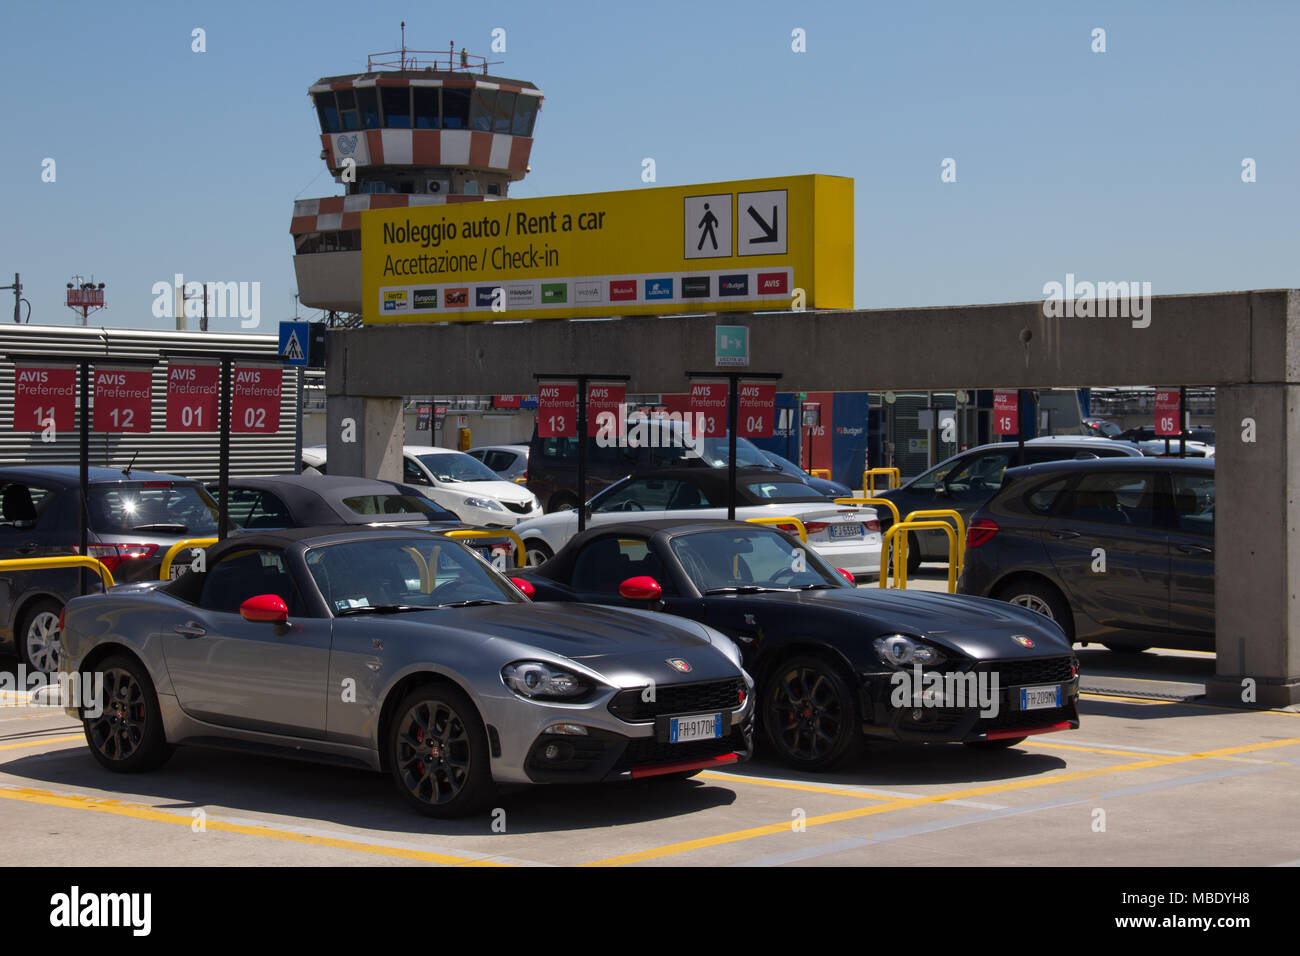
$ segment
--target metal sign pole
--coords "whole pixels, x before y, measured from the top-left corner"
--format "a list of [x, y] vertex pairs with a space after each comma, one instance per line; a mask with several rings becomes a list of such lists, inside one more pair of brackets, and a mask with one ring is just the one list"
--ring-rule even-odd
[[219, 421], [220, 425], [219, 451], [218, 540], [226, 538], [228, 519], [229, 468], [230, 454], [232, 399], [232, 377], [233, 359], [229, 356], [221, 356], [220, 405]]
[[577, 470], [578, 502], [578, 532], [582, 533], [586, 527], [586, 513], [587, 425], [587, 377], [579, 375], [577, 379], [578, 383], [576, 396], [577, 410], [576, 421], [578, 457]]
[[[79, 473], [79, 554], [83, 557], [88, 556], [88, 471], [90, 420], [89, 395], [89, 361], [83, 359], [78, 364], [80, 398]], [[87, 572], [84, 567], [79, 569], [79, 593], [83, 595], [87, 592]]]
[[737, 468], [738, 397], [739, 373], [728, 373], [728, 447], [729, 451], [728, 464], [728, 520], [735, 520], [736, 503], [737, 497], [736, 490]]

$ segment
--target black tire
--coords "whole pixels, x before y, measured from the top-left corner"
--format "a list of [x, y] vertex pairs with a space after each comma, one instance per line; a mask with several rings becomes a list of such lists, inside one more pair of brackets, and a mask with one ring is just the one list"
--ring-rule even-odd
[[1016, 746], [1022, 743], [1028, 737], [1021, 737], [1017, 738], [1003, 738], [994, 740], [968, 741], [964, 742], [966, 746], [974, 750], [995, 751], [1008, 749]]
[[1123, 654], [1134, 654], [1141, 653], [1149, 649], [1151, 645], [1147, 644], [1118, 644], [1104, 643], [1101, 645], [1113, 652]]
[[1000, 587], [995, 596], [997, 599], [1033, 610], [1057, 622], [1072, 642], [1074, 635], [1074, 625], [1070, 608], [1058, 590], [1048, 582], [1032, 579], [1022, 579]]
[[837, 665], [825, 658], [812, 655], [797, 655], [777, 664], [765, 680], [760, 700], [763, 731], [775, 754], [787, 765], [808, 771], [830, 769], [858, 756], [863, 742], [857, 697], [852, 684]]
[[462, 691], [450, 685], [434, 683], [415, 688], [398, 705], [387, 731], [385, 743], [390, 772], [399, 791], [413, 808], [426, 815], [439, 818], [463, 817], [481, 810], [495, 798], [496, 790], [491, 774], [489, 750], [485, 727], [474, 705]]
[[577, 506], [577, 499], [573, 496], [567, 493], [561, 493], [552, 497], [548, 503], [546, 510], [547, 513], [553, 513], [568, 510], [574, 510]]
[[167, 743], [156, 692], [148, 671], [138, 659], [126, 654], [114, 654], [101, 662], [93, 669], [97, 679], [102, 674], [103, 686], [95, 709], [99, 713], [92, 717], [83, 709], [84, 732], [93, 756], [105, 769], [120, 773], [148, 772], [162, 766], [174, 751]]
[[30, 669], [44, 673], [54, 673], [58, 671], [61, 654], [61, 644], [58, 629], [58, 621], [63, 606], [53, 599], [42, 598], [35, 601], [25, 610], [21, 621], [15, 633], [15, 642], [18, 659]]
[[548, 561], [554, 556], [552, 550], [542, 541], [525, 541], [526, 567], [537, 567]]
[[920, 571], [922, 561], [922, 555], [919, 541], [914, 533], [908, 532], [908, 549], [907, 572], [910, 576]]

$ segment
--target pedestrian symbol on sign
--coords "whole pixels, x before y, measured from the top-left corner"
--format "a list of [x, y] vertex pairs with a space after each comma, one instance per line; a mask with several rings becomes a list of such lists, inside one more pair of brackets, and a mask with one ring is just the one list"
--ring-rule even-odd
[[296, 331], [291, 332], [283, 353], [283, 358], [291, 362], [302, 361], [304, 356]]
[[731, 257], [732, 253], [733, 225], [732, 217], [733, 195], [729, 193], [684, 197], [684, 237], [683, 256], [687, 259]]
[[712, 244], [712, 248], [716, 251], [718, 247], [717, 239], [714, 232], [714, 228], [718, 221], [717, 217], [710, 211], [710, 204], [706, 202], [704, 205], [705, 214], [699, 224], [701, 231], [699, 242], [697, 246], [697, 250], [702, 250], [706, 238], [710, 240]]

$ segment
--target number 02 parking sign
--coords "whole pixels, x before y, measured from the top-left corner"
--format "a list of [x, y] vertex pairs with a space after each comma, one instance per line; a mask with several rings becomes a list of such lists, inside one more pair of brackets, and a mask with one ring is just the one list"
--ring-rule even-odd
[[236, 366], [233, 371], [232, 403], [230, 428], [232, 433], [260, 433], [273, 434], [278, 431], [280, 414], [282, 370], [278, 367], [264, 367]]

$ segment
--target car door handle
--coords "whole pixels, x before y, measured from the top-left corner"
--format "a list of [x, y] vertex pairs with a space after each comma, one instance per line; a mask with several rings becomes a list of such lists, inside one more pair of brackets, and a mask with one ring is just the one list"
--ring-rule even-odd
[[187, 638], [194, 638], [206, 635], [206, 629], [195, 622], [187, 622], [189, 623], [174, 625], [174, 632]]
[[1060, 539], [1076, 538], [1080, 536], [1080, 533], [1072, 530], [1057, 530], [1050, 532], [1051, 536]]
[[1214, 550], [1208, 547], [1190, 544], [1180, 544], [1177, 549], [1186, 554], [1211, 554]]

